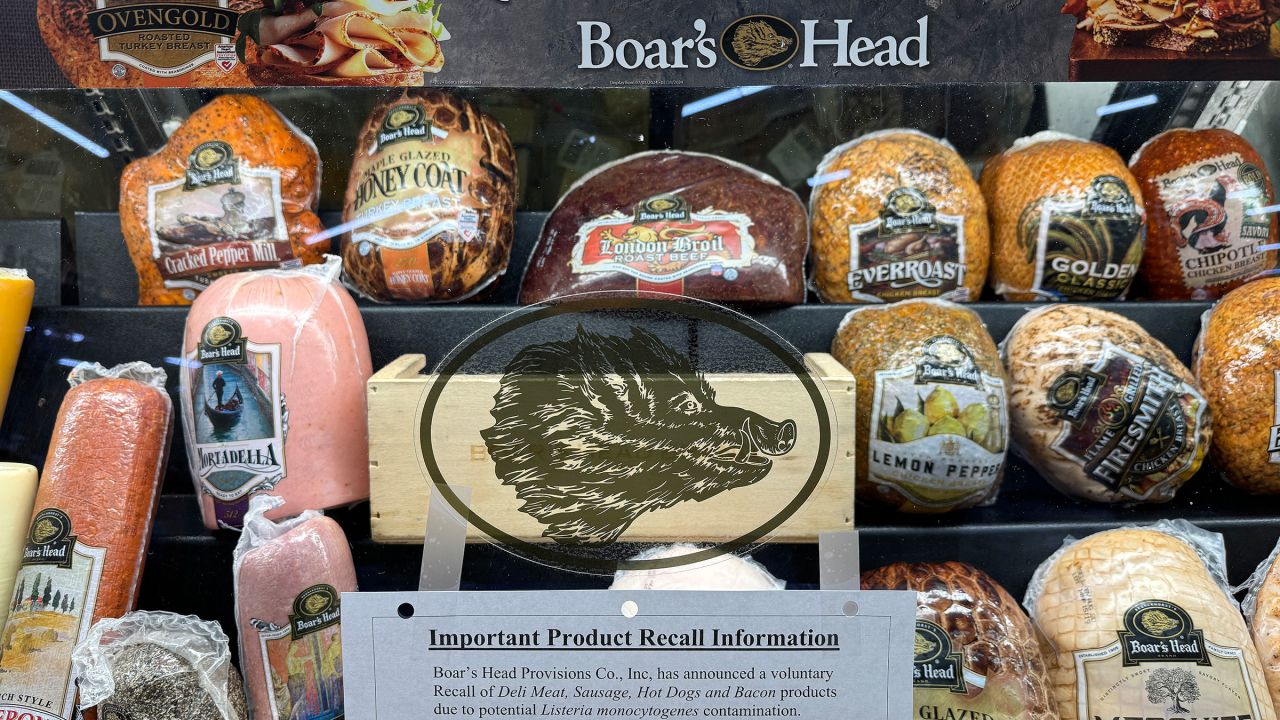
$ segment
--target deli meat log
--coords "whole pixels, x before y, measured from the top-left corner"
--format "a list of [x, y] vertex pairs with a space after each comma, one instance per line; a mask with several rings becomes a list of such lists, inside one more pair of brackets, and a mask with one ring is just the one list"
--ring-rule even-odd
[[35, 711], [46, 720], [73, 718], [76, 690], [71, 657], [74, 647], [97, 619], [118, 617], [135, 606], [170, 435], [172, 409], [164, 387], [165, 373], [140, 362], [109, 369], [82, 362], [69, 376], [72, 387], [61, 404], [36, 500], [14, 594], [8, 598], [10, 613], [0, 636], [0, 699], [0, 717], [16, 717]]
[[[343, 717], [343, 700], [340, 619], [340, 593], [357, 591], [355, 570], [348, 542], [339, 524], [313, 510], [277, 523], [264, 518], [268, 510], [281, 504], [281, 498], [258, 495], [251, 500], [244, 531], [235, 551], [234, 567], [241, 662], [253, 720], [304, 720]], [[315, 669], [304, 678], [296, 673], [296, 668], [305, 665]]]

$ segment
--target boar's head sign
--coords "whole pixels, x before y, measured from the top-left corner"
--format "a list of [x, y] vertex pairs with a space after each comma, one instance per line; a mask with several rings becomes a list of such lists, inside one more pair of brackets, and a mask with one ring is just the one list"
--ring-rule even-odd
[[612, 543], [639, 515], [689, 501], [702, 501], [725, 491], [757, 483], [766, 477], [773, 464], [771, 457], [788, 453], [796, 444], [796, 423], [791, 420], [775, 421], [753, 411], [717, 403], [715, 390], [687, 359], [650, 332], [633, 326], [629, 336], [597, 335], [579, 326], [573, 338], [524, 347], [507, 368], [491, 412], [497, 423], [482, 434], [503, 483], [515, 486], [524, 511], [548, 526], [544, 535], [562, 543]]
[[[441, 361], [419, 407], [420, 461], [436, 492], [491, 541], [502, 548], [535, 561], [578, 572], [611, 573], [617, 569], [658, 569], [707, 561], [725, 553], [747, 552], [793, 516], [824, 480], [833, 460], [835, 418], [825, 390], [806, 368], [803, 356], [770, 330], [743, 315], [704, 301], [658, 294], [590, 293], [559, 298], [511, 312], [475, 332]], [[659, 526], [708, 541], [710, 546], [671, 559], [626, 561], [636, 550], [621, 545], [661, 536]], [[468, 445], [471, 456], [458, 460], [457, 447]], [[484, 502], [476, 501], [475, 487], [484, 486]], [[702, 531], [712, 517], [716, 531]], [[459, 498], [471, 494], [470, 508]]]

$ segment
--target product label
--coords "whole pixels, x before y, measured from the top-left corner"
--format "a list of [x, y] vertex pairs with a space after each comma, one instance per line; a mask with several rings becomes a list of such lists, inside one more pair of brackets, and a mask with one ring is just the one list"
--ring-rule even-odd
[[340, 594], [330, 585], [323, 584], [310, 587], [296, 597], [286, 626], [254, 618], [250, 622], [257, 629], [266, 683], [269, 690], [273, 720], [336, 720], [343, 717], [342, 657], [340, 627]]
[[983, 496], [1000, 477], [1007, 443], [1007, 405], [1003, 379], [981, 372], [967, 346], [952, 336], [942, 335], [928, 339], [915, 365], [876, 372], [872, 415], [876, 424], [869, 445], [868, 470], [870, 481], [898, 492], [923, 507], [948, 507], [969, 499]]
[[1280, 464], [1280, 370], [1274, 371], [1273, 382], [1273, 395], [1275, 399], [1275, 413], [1274, 415], [1276, 424], [1270, 427], [1268, 448], [1269, 458], [1269, 462], [1273, 464]]
[[[379, 264], [390, 295], [403, 299], [420, 299], [434, 296], [435, 286], [448, 263], [458, 262], [456, 245], [485, 242], [479, 227], [481, 214], [489, 210], [482, 193], [472, 193], [473, 178], [484, 172], [480, 163], [484, 155], [479, 134], [459, 130], [447, 131], [433, 126], [421, 105], [409, 103], [389, 107], [382, 119], [371, 154], [355, 159], [357, 181], [347, 206], [346, 221], [358, 223], [350, 238], [361, 259], [367, 258], [370, 265]], [[428, 253], [432, 244], [442, 245], [443, 252]]]
[[941, 627], [931, 622], [917, 619], [914, 646], [913, 684], [916, 709], [914, 717], [926, 720], [1015, 720], [1018, 716], [1010, 714], [1006, 695], [997, 690], [990, 695], [983, 694], [988, 684], [987, 676], [965, 665], [963, 648], [953, 645], [951, 636]]
[[1271, 214], [1254, 212], [1270, 203], [1263, 172], [1236, 153], [1230, 153], [1185, 166], [1155, 178], [1164, 208], [1178, 234], [1175, 241], [1185, 285], [1196, 290], [1253, 276], [1266, 269], [1262, 245], [1270, 242]]
[[964, 217], [938, 213], [922, 192], [905, 186], [888, 194], [879, 217], [865, 223], [849, 226], [850, 270], [847, 279], [850, 292], [856, 299], [888, 302], [917, 297], [953, 297], [958, 288], [963, 288], [965, 271], [964, 256]]
[[1139, 267], [1145, 235], [1144, 216], [1124, 181], [1114, 176], [1100, 176], [1091, 183], [1083, 200], [1065, 200], [1049, 198], [1024, 210], [1019, 226], [1021, 245], [1036, 269], [1032, 290], [1053, 299], [1100, 300], [1122, 297]]
[[1155, 363], [1106, 342], [1099, 360], [1089, 367], [1065, 372], [1050, 385], [1047, 402], [1064, 424], [1053, 446], [1059, 453], [1078, 463], [1091, 478], [1114, 491], [1141, 501], [1170, 491], [1193, 464], [1197, 454], [1195, 444], [1206, 402], [1199, 392]]
[[0, 717], [38, 717], [44, 720], [69, 720], [78, 715], [75, 707], [76, 687], [72, 672], [71, 653], [90, 628], [107, 550], [78, 542], [68, 515], [58, 508], [46, 508], [37, 513], [31, 524], [21, 566], [16, 576], [13, 597], [7, 598], [9, 614], [0, 636], [0, 675], [5, 680], [0, 687]]
[[281, 348], [280, 344], [259, 344], [244, 337], [240, 326], [233, 318], [217, 317], [207, 324], [195, 349], [188, 357], [187, 387], [190, 394], [184, 406], [187, 427], [193, 428], [196, 472], [203, 490], [215, 500], [219, 522], [239, 528], [249, 495], [274, 488], [286, 476], [285, 443], [288, 426], [288, 413], [280, 383]]
[[[235, 35], [239, 14], [227, 8], [228, 0], [186, 0], [182, 2], [153, 2], [133, 0], [96, 0], [96, 8], [88, 13], [86, 19], [91, 33], [98, 41], [100, 59], [105, 62], [117, 62], [111, 73], [119, 79], [126, 75], [125, 64], [149, 75], [164, 78], [180, 76], [217, 59], [219, 46], [230, 44]], [[219, 62], [218, 66], [227, 72], [234, 67], [234, 63]]]
[[754, 239], [750, 232], [753, 223], [747, 215], [720, 211], [712, 208], [695, 211], [679, 196], [660, 196], [638, 203], [631, 214], [617, 211], [585, 223], [578, 231], [571, 261], [572, 271], [577, 274], [596, 273], [621, 273], [637, 279], [637, 289], [683, 293], [683, 279], [704, 272], [731, 282], [737, 279], [739, 269], [749, 267], [755, 257]]
[[298, 266], [302, 263], [294, 257], [282, 208], [279, 171], [271, 168], [252, 168], [241, 163], [230, 144], [220, 141], [210, 141], [197, 146], [190, 155], [182, 179], [148, 186], [148, 225], [152, 247], [152, 256], [167, 288], [183, 289], [190, 300], [220, 275], [244, 270]]
[[1249, 678], [1242, 649], [1220, 646], [1208, 641], [1188, 613], [1175, 603], [1162, 600], [1144, 600], [1128, 609], [1116, 641], [1102, 648], [1074, 652], [1078, 686], [1078, 713], [1081, 718], [1141, 717], [1154, 719], [1219, 717], [1240, 720], [1259, 717], [1257, 698]]

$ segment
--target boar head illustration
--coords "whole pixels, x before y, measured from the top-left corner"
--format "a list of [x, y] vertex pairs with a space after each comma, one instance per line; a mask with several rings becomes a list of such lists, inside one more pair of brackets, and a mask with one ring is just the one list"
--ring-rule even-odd
[[632, 327], [630, 337], [594, 334], [579, 327], [574, 339], [527, 346], [507, 365], [491, 414], [497, 423], [481, 433], [502, 484], [515, 486], [522, 510], [546, 525], [543, 535], [563, 544], [612, 544], [640, 515], [688, 501], [703, 501], [725, 491], [758, 483], [772, 470], [772, 457], [787, 453], [796, 445], [796, 422], [789, 420], [776, 422], [749, 410], [718, 404], [714, 389], [686, 358], [646, 330]]

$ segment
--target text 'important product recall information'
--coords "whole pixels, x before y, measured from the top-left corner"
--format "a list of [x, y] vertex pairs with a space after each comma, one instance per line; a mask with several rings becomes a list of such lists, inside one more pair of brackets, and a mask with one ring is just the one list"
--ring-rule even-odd
[[566, 592], [469, 592], [345, 594], [342, 599], [346, 708], [351, 718], [455, 717], [476, 720], [530, 717], [644, 718], [788, 718], [860, 720], [905, 716], [910, 713], [914, 597], [906, 592], [674, 592], [570, 591]]

